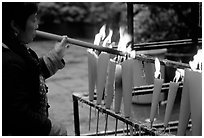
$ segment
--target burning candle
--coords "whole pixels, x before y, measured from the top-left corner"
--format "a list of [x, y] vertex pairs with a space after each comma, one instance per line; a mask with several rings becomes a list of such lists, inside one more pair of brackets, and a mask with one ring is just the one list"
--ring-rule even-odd
[[190, 110], [189, 106], [190, 108], [189, 92], [189, 84], [188, 80], [189, 80], [188, 76], [186, 72], [187, 68], [185, 71], [184, 77], [185, 75], [184, 80], [182, 92], [180, 107], [179, 117], [179, 121], [177, 135], [180, 136], [184, 136], [185, 134], [186, 129], [189, 121], [190, 115]]
[[122, 64], [122, 84], [123, 96], [124, 110], [124, 114], [126, 118], [129, 118], [131, 114], [131, 110], [132, 96], [133, 79], [133, 67], [134, 61], [133, 59], [129, 59], [125, 61]]
[[91, 50], [90, 49], [86, 52], [88, 52], [88, 71], [89, 87], [89, 100], [92, 101], [94, 100], [94, 91], [96, 86], [97, 74], [97, 58], [98, 58], [96, 54]]
[[[116, 65], [115, 61], [114, 61], [111, 59], [110, 59], [108, 67], [108, 73], [106, 86], [105, 91], [106, 94], [105, 99], [105, 105], [106, 109], [110, 109], [111, 103], [112, 105], [113, 97], [113, 93], [114, 89], [113, 84], [114, 86], [115, 72]], [[106, 114], [106, 118], [105, 131], [105, 135], [106, 133], [108, 121], [108, 114]]]
[[168, 125], [168, 123], [170, 119], [171, 114], [173, 107], [177, 92], [179, 85], [178, 81], [180, 77], [180, 73], [179, 70], [176, 70], [176, 74], [173, 80], [173, 83], [172, 81], [170, 82], [168, 95], [167, 104], [165, 112], [164, 123], [164, 127], [165, 129]]
[[188, 81], [189, 83], [189, 88], [190, 106], [192, 123], [192, 135], [195, 136], [201, 136], [202, 134], [202, 70], [201, 72], [202, 66], [202, 51], [200, 50], [199, 49], [197, 53], [194, 57], [194, 60], [189, 62], [190, 66], [192, 70], [186, 70], [186, 73], [189, 79]]
[[114, 88], [113, 85], [114, 85], [115, 73], [116, 64], [115, 61], [114, 61], [110, 59], [108, 67], [108, 74], [106, 86], [105, 90], [106, 94], [105, 103], [105, 107], [108, 109], [110, 109], [111, 103], [112, 105], [113, 95]]
[[195, 136], [201, 136], [202, 134], [202, 74], [203, 73], [194, 71], [186, 70], [186, 73], [189, 79], [189, 86], [190, 108], [191, 112], [192, 126], [192, 135]]
[[197, 54], [194, 57], [194, 61], [190, 61], [189, 64], [192, 70], [186, 69], [185, 71], [185, 75], [183, 88], [182, 95], [180, 110], [179, 120], [179, 124], [178, 131], [177, 135], [185, 135], [185, 133], [188, 123], [190, 115], [191, 112], [192, 126], [192, 135], [202, 135], [202, 83], [201, 85], [202, 79], [202, 75], [201, 71], [202, 67], [202, 52], [200, 49]]
[[97, 104], [101, 104], [103, 93], [105, 87], [107, 72], [108, 65], [109, 59], [109, 54], [108, 54], [104, 52], [102, 52], [99, 56], [98, 60], [97, 69], [97, 86], [96, 84], [97, 92]]
[[160, 63], [157, 57], [155, 60], [155, 68], [156, 70], [154, 76], [155, 76], [154, 83], [154, 88], [153, 90], [152, 101], [150, 114], [150, 118], [151, 128], [152, 126], [156, 112], [157, 107], [159, 102], [159, 98], [162, 86], [164, 80], [162, 79], [161, 78], [160, 67]]
[[121, 108], [122, 94], [122, 68], [120, 64], [116, 64], [115, 75], [115, 92], [114, 107], [115, 113], [119, 113]]

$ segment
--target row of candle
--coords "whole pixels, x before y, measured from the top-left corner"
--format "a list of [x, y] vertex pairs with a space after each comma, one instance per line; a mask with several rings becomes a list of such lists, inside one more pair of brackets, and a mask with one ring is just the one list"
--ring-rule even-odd
[[[124, 105], [124, 114], [126, 118], [130, 118], [131, 114], [132, 91], [133, 83], [133, 70], [134, 60], [130, 59], [126, 60], [120, 64], [116, 64], [115, 60], [110, 59], [110, 55], [103, 52], [97, 57], [91, 49], [88, 53], [89, 83], [89, 101], [93, 101], [94, 90], [96, 87], [97, 97], [97, 104], [101, 104], [102, 97], [105, 87], [105, 107], [109, 110], [113, 100], [113, 95], [115, 96], [114, 105], [115, 114], [120, 112], [121, 102], [123, 98]], [[184, 86], [182, 94], [182, 98], [181, 103], [180, 112], [178, 131], [178, 135], [183, 135], [186, 125], [188, 124], [187, 121], [189, 119], [190, 111], [187, 107], [191, 107], [192, 110], [194, 110], [197, 108], [193, 108], [193, 105], [198, 104], [198, 101], [202, 103], [202, 99], [200, 100], [196, 100], [195, 95], [190, 92], [194, 100], [191, 101], [191, 106], [188, 106], [190, 104], [188, 95], [186, 91], [189, 90], [189, 84], [186, 84], [187, 81], [184, 81]], [[156, 68], [154, 83], [154, 88], [153, 92], [151, 109], [150, 114], [150, 121], [152, 126], [156, 112], [157, 106], [159, 101], [159, 97], [161, 90], [162, 85], [164, 80], [161, 79], [160, 68], [160, 64], [158, 67], [158, 61], [156, 58], [155, 62]], [[168, 127], [168, 124], [176, 95], [179, 85], [178, 80], [176, 81], [170, 82], [168, 97], [164, 120], [164, 128]], [[194, 130], [200, 130], [194, 127], [196, 126], [192, 118], [192, 121], [194, 126], [193, 136], [197, 134]], [[197, 117], [199, 113], [195, 113], [195, 111], [191, 114]], [[187, 74], [191, 71], [187, 70], [185, 72], [185, 76], [188, 76]], [[185, 77], [185, 80], [190, 80]], [[202, 97], [199, 94], [198, 98]], [[190, 91], [194, 89], [191, 87]], [[195, 82], [190, 85], [195, 84], [196, 80]], [[203, 88], [199, 87], [195, 89]], [[115, 94], [113, 93], [115, 88]], [[183, 97], [188, 97], [184, 99]], [[197, 75], [193, 75], [194, 77]], [[197, 85], [200, 83], [196, 83]], [[157, 77], [160, 76], [160, 78]], [[196, 73], [191, 73], [194, 74]], [[115, 83], [115, 87], [114, 86]]]
[[[103, 52], [98, 56], [97, 56], [93, 50], [88, 50], [88, 63], [89, 85], [89, 101], [93, 101], [94, 90], [96, 89], [96, 93], [97, 97], [96, 102], [97, 106], [102, 104], [102, 99], [103, 95], [105, 95], [104, 104], [105, 102], [105, 107], [106, 109], [110, 109], [112, 103], [114, 98], [114, 107], [115, 113], [120, 113], [122, 100], [123, 98], [125, 118], [129, 118], [130, 116], [131, 108], [131, 104], [133, 81], [133, 71], [131, 67], [133, 60], [134, 59], [128, 60], [126, 60], [120, 64], [116, 63], [116, 61], [110, 58], [110, 54]], [[108, 115], [106, 115], [106, 122], [105, 133], [107, 128]], [[97, 124], [98, 124], [99, 112], [98, 110]], [[97, 128], [96, 133], [98, 133], [98, 129]], [[129, 100], [124, 100], [127, 99]]]
[[[203, 135], [202, 134], [202, 51], [200, 50], [199, 49], [197, 53], [194, 57], [194, 60], [189, 62], [189, 64], [191, 67], [191, 69], [185, 69], [185, 74], [183, 86], [181, 101], [180, 107], [179, 122], [178, 130], [177, 135], [183, 136], [184, 134], [185, 136], [187, 126], [190, 118], [191, 118], [192, 122], [192, 135], [199, 136]], [[198, 69], [196, 68], [199, 67]]]

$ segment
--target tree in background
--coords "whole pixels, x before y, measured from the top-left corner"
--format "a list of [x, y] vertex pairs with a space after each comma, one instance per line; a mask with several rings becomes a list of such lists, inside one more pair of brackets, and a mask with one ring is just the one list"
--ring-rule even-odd
[[[161, 3], [157, 3], [140, 3], [134, 4], [134, 42], [138, 43], [145, 42], [159, 41], [192, 38], [194, 33], [198, 33], [198, 37], [201, 37], [201, 29], [197, 27], [195, 23], [197, 19], [191, 12], [199, 9], [195, 6], [199, 3], [188, 3], [190, 2], [182, 3], [177, 2], [175, 3], [167, 3], [165, 2]], [[48, 2], [44, 3], [39, 3], [39, 14], [41, 18], [40, 23], [43, 24], [50, 24], [52, 23], [57, 24], [61, 24], [65, 22], [70, 22], [79, 23], [77, 22], [88, 23], [94, 26], [98, 27], [97, 31], [105, 23], [114, 30], [117, 30], [121, 24], [126, 24], [127, 20], [127, 7], [126, 3], [122, 3], [118, 2], [115, 3], [111, 2], [53, 2], [49, 3]]]

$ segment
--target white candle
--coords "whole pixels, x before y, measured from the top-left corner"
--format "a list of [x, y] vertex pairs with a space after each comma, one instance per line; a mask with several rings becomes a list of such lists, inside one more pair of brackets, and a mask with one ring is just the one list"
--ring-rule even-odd
[[116, 65], [115, 61], [111, 60], [109, 61], [108, 70], [108, 74], [106, 86], [105, 90], [106, 94], [105, 103], [105, 107], [108, 109], [110, 109], [111, 103], [112, 105], [113, 97], [114, 88], [115, 72]]
[[97, 70], [97, 58], [98, 58], [97, 56], [93, 51], [89, 50], [88, 52], [87, 50], [88, 60], [88, 71], [89, 87], [89, 100], [92, 101], [94, 100], [94, 91], [96, 86]]
[[171, 114], [173, 107], [177, 92], [179, 85], [179, 83], [177, 82], [170, 82], [168, 95], [167, 104], [165, 112], [164, 123], [164, 125], [165, 129], [168, 125], [168, 123], [170, 119]]
[[189, 81], [188, 74], [186, 72], [187, 68], [185, 71], [184, 80], [182, 92], [180, 107], [179, 117], [179, 121], [177, 133], [178, 136], [184, 136], [186, 131], [187, 126], [189, 121], [190, 115], [190, 107], [189, 92], [189, 84], [188, 79]]
[[[164, 80], [162, 79], [161, 78], [160, 65], [159, 59], [157, 58], [155, 58], [155, 71], [154, 75], [155, 79], [154, 80], [154, 87], [152, 96], [151, 109], [150, 114], [150, 118], [151, 128], [152, 126], [156, 112], [157, 107], [159, 102], [160, 94], [162, 86]], [[159, 77], [160, 79], [158, 79]]]
[[122, 64], [122, 81], [123, 97], [124, 109], [124, 113], [125, 117], [129, 118], [131, 114], [131, 110], [132, 96], [133, 79], [133, 67], [134, 61], [133, 59], [129, 59], [125, 61]]
[[186, 70], [186, 75], [187, 75], [189, 79], [188, 81], [189, 87], [190, 107], [192, 123], [192, 135], [195, 136], [201, 136], [202, 134], [202, 74], [201, 72]]
[[150, 115], [150, 120], [152, 126], [152, 122], [153, 123], [157, 108], [159, 101], [160, 94], [162, 86], [164, 79], [159, 79], [155, 78], [154, 81], [154, 86], [152, 98], [151, 108]]
[[114, 107], [115, 113], [119, 113], [121, 108], [122, 94], [122, 68], [120, 64], [116, 64], [115, 77], [115, 92]]
[[104, 52], [102, 52], [99, 56], [97, 66], [97, 86], [96, 84], [97, 92], [97, 104], [101, 104], [103, 93], [105, 87], [107, 72], [108, 65], [109, 59], [109, 54], [108, 54]]

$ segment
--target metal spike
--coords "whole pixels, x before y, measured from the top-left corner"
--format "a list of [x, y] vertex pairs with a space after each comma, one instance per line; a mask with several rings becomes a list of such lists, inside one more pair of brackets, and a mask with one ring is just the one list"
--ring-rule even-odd
[[106, 118], [105, 125], [105, 136], [106, 134], [108, 121], [108, 114], [106, 114]]
[[89, 130], [90, 132], [91, 122], [91, 107], [90, 105], [89, 117]]
[[97, 136], [98, 134], [98, 130], [99, 118], [99, 111], [98, 109], [97, 118], [97, 122], [96, 131]]

